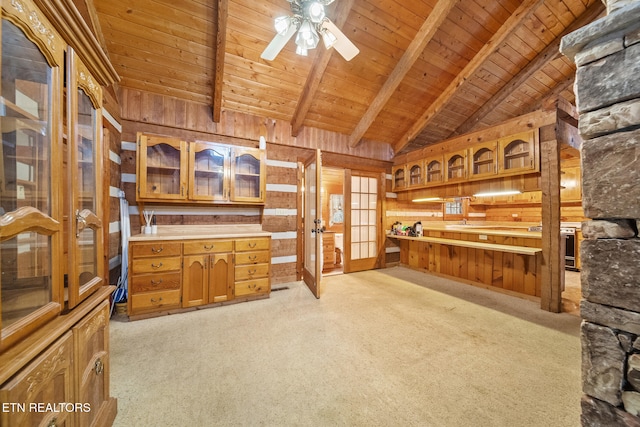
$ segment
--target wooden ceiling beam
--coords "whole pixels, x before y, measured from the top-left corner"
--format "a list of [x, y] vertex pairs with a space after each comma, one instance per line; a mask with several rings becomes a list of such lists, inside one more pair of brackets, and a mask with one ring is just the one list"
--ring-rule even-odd
[[228, 11], [228, 0], [218, 0], [217, 15], [217, 29], [215, 43], [216, 48], [215, 57], [215, 74], [212, 97], [213, 121], [218, 124], [221, 119], [222, 93], [223, 88], [226, 45], [226, 34]]
[[[322, 49], [321, 52], [316, 54], [311, 70], [304, 85], [296, 106], [291, 122], [291, 136], [297, 137], [303, 125], [305, 119], [329, 62], [334, 49]], [[336, 19], [332, 21], [338, 28], [342, 28], [347, 18], [354, 3], [354, 0], [343, 0], [338, 3], [335, 12]]]
[[349, 139], [349, 146], [353, 148], [358, 145], [364, 135], [386, 104], [433, 37], [440, 26], [445, 20], [451, 10], [459, 0], [439, 0], [399, 61], [356, 126]]
[[559, 49], [562, 38], [566, 35], [584, 26], [598, 18], [605, 10], [605, 5], [601, 2], [595, 2], [575, 21], [569, 26], [559, 35], [524, 68], [496, 93], [478, 110], [456, 129], [449, 137], [464, 134], [474, 129], [477, 124], [480, 123], [485, 116], [490, 113], [510, 95], [517, 88], [523, 84], [534, 74], [539, 70], [555, 59], [560, 55]]
[[393, 148], [396, 153], [400, 151], [424, 129], [445, 106], [453, 97], [460, 86], [475, 73], [486, 60], [509, 35], [518, 28], [531, 13], [544, 3], [544, 0], [524, 0], [520, 5], [501, 27], [481, 49], [440, 95], [429, 107], [406, 133], [395, 143]]

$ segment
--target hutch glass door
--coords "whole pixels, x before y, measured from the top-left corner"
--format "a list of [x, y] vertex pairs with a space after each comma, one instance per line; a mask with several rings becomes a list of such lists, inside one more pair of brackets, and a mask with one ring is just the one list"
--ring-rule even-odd
[[70, 48], [68, 56], [70, 64], [68, 68], [72, 74], [68, 79], [71, 83], [68, 98], [70, 156], [69, 171], [71, 175], [71, 207], [70, 218], [73, 224], [69, 254], [69, 307], [75, 306], [102, 284], [103, 269], [102, 256], [102, 222], [98, 214], [101, 206], [100, 156], [99, 131], [100, 115], [99, 106], [100, 86], [92, 82], [86, 70]]
[[59, 90], [59, 68], [51, 64], [62, 63], [62, 58], [41, 50], [21, 28], [18, 19], [1, 19], [2, 45], [0, 116], [0, 130], [2, 137], [0, 154], [0, 349], [26, 335], [29, 330], [47, 321], [61, 310], [60, 270], [53, 257], [59, 253], [61, 234], [58, 206], [52, 196], [57, 178], [52, 176], [52, 157], [59, 155], [59, 150], [54, 148], [58, 129], [51, 119], [60, 113], [53, 102], [55, 90]]

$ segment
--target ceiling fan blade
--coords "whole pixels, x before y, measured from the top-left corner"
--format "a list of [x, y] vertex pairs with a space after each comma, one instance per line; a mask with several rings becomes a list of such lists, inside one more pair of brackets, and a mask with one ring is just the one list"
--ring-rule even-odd
[[333, 34], [337, 39], [333, 47], [343, 56], [345, 60], [349, 61], [355, 57], [359, 52], [359, 50], [347, 37], [333, 22], [326, 18], [322, 23], [322, 28], [323, 28]]
[[297, 29], [297, 25], [290, 25], [287, 31], [284, 35], [277, 33], [270, 43], [265, 49], [261, 55], [261, 58], [270, 61], [276, 58], [276, 57], [295, 33]]

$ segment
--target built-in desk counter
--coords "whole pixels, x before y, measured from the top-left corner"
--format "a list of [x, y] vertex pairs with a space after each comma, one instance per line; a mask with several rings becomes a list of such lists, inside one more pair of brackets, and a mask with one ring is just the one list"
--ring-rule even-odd
[[542, 254], [541, 232], [527, 231], [527, 227], [517, 228], [501, 227], [497, 228], [471, 225], [423, 225], [423, 237], [415, 237], [396, 235], [387, 236], [400, 247], [400, 263], [412, 268], [461, 280], [467, 283], [531, 299], [537, 300], [541, 294]]

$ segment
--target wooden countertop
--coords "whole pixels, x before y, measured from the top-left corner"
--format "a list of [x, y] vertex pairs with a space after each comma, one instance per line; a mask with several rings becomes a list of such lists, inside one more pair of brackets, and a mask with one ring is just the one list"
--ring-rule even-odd
[[460, 233], [477, 234], [491, 235], [513, 237], [536, 238], [541, 238], [543, 234], [539, 231], [528, 231], [529, 227], [535, 225], [521, 225], [515, 224], [511, 225], [495, 224], [438, 224], [422, 223], [423, 233], [426, 231], [435, 231]]
[[272, 233], [263, 231], [261, 225], [257, 224], [231, 224], [227, 225], [209, 225], [205, 226], [199, 225], [158, 226], [158, 230], [157, 234], [142, 234], [132, 235], [128, 241], [137, 241], [178, 240], [225, 238], [264, 237], [270, 237]]
[[490, 243], [441, 238], [431, 237], [418, 237], [395, 235], [388, 235], [388, 237], [398, 239], [420, 241], [447, 245], [489, 250], [527, 255], [535, 255], [542, 252], [542, 249], [538, 248], [521, 246], [510, 245]]

